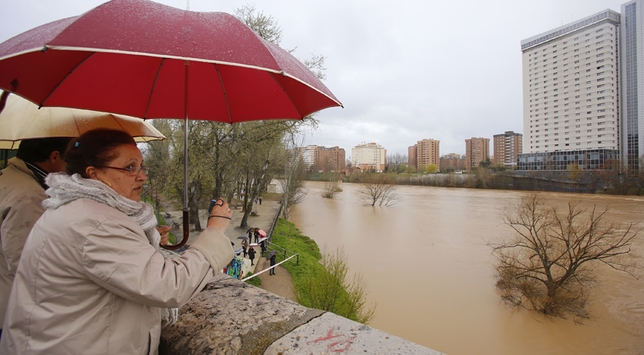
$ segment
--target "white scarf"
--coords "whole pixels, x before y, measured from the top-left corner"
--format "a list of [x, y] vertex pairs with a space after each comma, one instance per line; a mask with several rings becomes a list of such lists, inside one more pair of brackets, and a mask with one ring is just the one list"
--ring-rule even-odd
[[[62, 205], [80, 198], [87, 198], [114, 208], [124, 213], [134, 220], [144, 230], [149, 242], [157, 251], [161, 252], [160, 241], [160, 235], [156, 228], [157, 222], [153, 208], [150, 204], [131, 200], [119, 194], [111, 188], [101, 181], [82, 177], [78, 174], [69, 175], [64, 173], [51, 173], [46, 177], [45, 181], [49, 188], [46, 192], [49, 198], [43, 201], [43, 206], [48, 209], [55, 209]], [[175, 323], [178, 318], [178, 309], [174, 308], [163, 309], [162, 315], [164, 320], [169, 324]]]
[[62, 205], [80, 198], [87, 198], [114, 208], [124, 213], [142, 227], [151, 245], [160, 251], [160, 236], [156, 228], [157, 222], [152, 205], [145, 203], [131, 200], [119, 194], [111, 188], [99, 180], [82, 178], [79, 174], [68, 175], [64, 173], [52, 173], [47, 176], [45, 181], [49, 188], [46, 192], [50, 197], [43, 202], [44, 207], [48, 209], [55, 209]]

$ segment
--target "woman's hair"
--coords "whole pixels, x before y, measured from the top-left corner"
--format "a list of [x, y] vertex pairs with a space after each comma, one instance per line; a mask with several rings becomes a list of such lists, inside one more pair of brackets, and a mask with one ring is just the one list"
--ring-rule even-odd
[[119, 130], [107, 129], [95, 129], [84, 133], [79, 137], [71, 140], [64, 155], [64, 159], [66, 163], [66, 172], [70, 175], [77, 173], [83, 177], [87, 178], [85, 170], [89, 166], [105, 166], [109, 162], [116, 158], [119, 154], [114, 149], [121, 145], [136, 145], [134, 139], [127, 133]]

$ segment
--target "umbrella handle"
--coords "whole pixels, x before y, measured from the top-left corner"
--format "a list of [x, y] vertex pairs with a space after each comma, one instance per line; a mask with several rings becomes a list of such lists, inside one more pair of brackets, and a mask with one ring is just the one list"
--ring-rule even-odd
[[176, 250], [183, 247], [187, 242], [189, 237], [189, 211], [183, 211], [183, 238], [180, 243], [173, 245], [162, 245], [163, 248], [169, 250]]

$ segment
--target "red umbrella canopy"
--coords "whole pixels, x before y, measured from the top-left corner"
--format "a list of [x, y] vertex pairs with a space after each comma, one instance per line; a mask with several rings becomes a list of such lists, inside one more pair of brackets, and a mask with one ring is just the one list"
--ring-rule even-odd
[[324, 84], [300, 62], [287, 52], [262, 38], [235, 17], [221, 12], [190, 12], [145, 0], [112, 0], [81, 15], [52, 22], [27, 31], [0, 44], [0, 88], [20, 95], [42, 106], [63, 106], [111, 112], [144, 118], [185, 118], [233, 123], [267, 119], [300, 119], [316, 111], [341, 104]]

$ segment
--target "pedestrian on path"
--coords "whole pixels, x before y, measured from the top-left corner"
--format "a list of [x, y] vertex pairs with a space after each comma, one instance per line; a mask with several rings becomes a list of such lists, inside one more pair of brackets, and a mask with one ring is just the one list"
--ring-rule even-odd
[[245, 258], [247, 255], [248, 241], [245, 239], [243, 239], [241, 245], [242, 245], [243, 257]]
[[249, 257], [251, 261], [251, 266], [252, 266], [255, 264], [253, 263], [255, 256], [256, 253], [253, 247], [249, 247], [248, 252]]
[[270, 256], [270, 265], [271, 267], [269, 271], [269, 275], [275, 275], [275, 267], [274, 267], [276, 263], [276, 255], [275, 253], [271, 253]]

